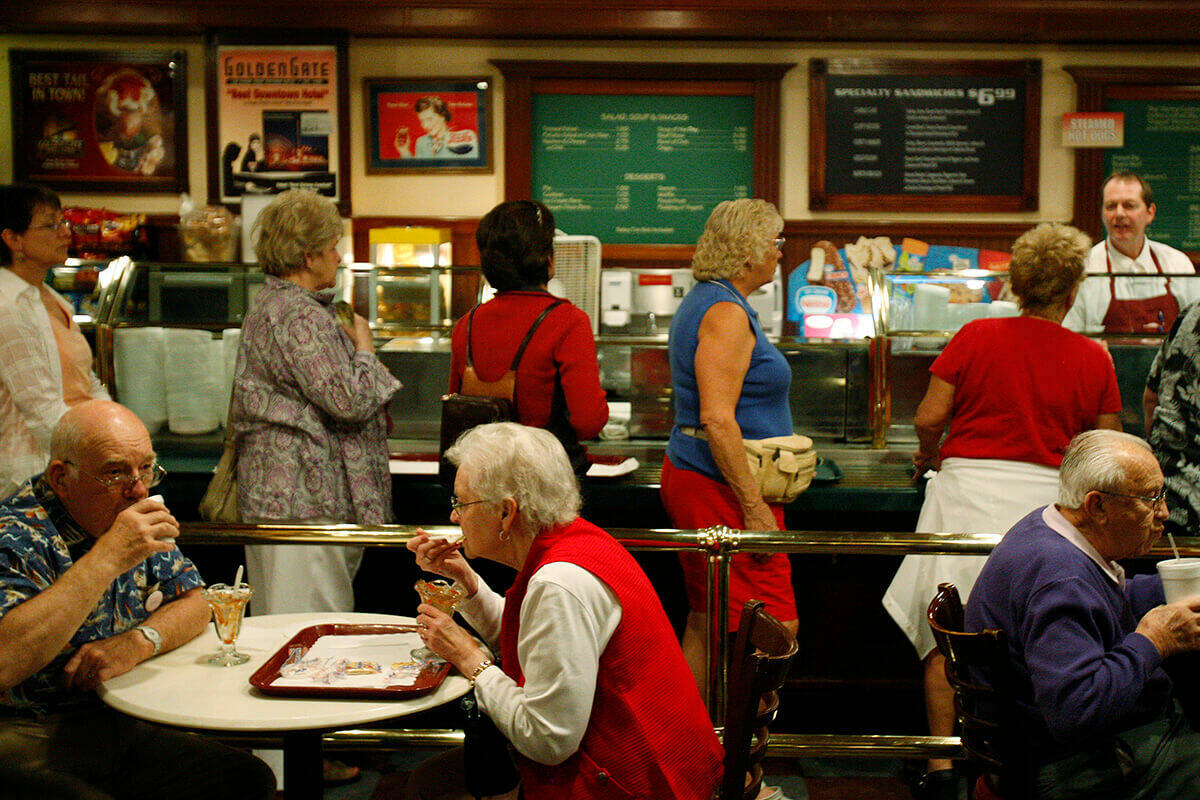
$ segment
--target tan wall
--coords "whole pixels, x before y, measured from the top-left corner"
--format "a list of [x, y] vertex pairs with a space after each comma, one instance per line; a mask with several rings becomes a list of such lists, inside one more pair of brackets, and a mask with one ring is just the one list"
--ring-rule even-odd
[[[1200, 54], [1190, 48], [1150, 49], [1006, 45], [968, 48], [919, 45], [808, 45], [696, 43], [520, 43], [378, 39], [353, 39], [350, 46], [349, 66], [352, 199], [354, 215], [387, 215], [480, 216], [503, 197], [503, 86], [488, 59], [507, 59], [744, 62], [796, 62], [783, 81], [782, 120], [781, 210], [787, 219], [945, 219], [945, 215], [894, 214], [889, 212], [812, 214], [807, 207], [807, 66], [809, 58], [859, 55], [928, 58], [1038, 58], [1043, 62], [1043, 82], [1040, 210], [1036, 212], [1000, 215], [956, 215], [958, 219], [1005, 221], [1064, 220], [1072, 216], [1073, 154], [1058, 143], [1060, 114], [1074, 109], [1075, 86], [1063, 66], [1200, 66]], [[493, 175], [456, 175], [368, 176], [364, 173], [362, 79], [368, 77], [478, 76], [491, 75], [497, 79], [493, 93], [496, 169]], [[0, 34], [0, 107], [9, 108], [8, 53], [9, 47], [94, 49], [185, 50], [188, 58], [188, 121], [189, 177], [193, 195], [204, 199], [208, 185], [204, 133], [204, 47], [199, 37], [141, 39], [19, 35]], [[177, 210], [178, 198], [165, 195], [107, 195], [63, 193], [67, 203], [106, 206], [117, 210], [165, 213]], [[0, 179], [11, 180], [12, 164], [10, 116], [0, 114]]]

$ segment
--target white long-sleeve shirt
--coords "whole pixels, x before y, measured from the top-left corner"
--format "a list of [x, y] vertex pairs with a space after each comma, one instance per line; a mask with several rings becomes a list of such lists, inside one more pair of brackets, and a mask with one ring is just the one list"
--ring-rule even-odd
[[[621, 608], [615, 594], [593, 574], [572, 563], [555, 562], [544, 565], [531, 576], [521, 608], [517, 649], [526, 683], [520, 687], [497, 666], [489, 667], [476, 679], [476, 695], [479, 705], [520, 753], [541, 764], [559, 764], [577, 750], [590, 720], [601, 655], [621, 620]], [[481, 581], [477, 593], [459, 606], [460, 613], [498, 653], [504, 598]]]
[[[55, 338], [39, 288], [28, 283], [10, 269], [0, 267], [0, 499], [7, 497], [22, 481], [44, 469], [48, 463], [50, 437], [54, 427], [67, 408], [64, 399], [62, 368]], [[97, 399], [109, 399], [109, 394], [92, 373], [90, 392]], [[66, 314], [72, 314], [70, 306], [56, 293], [51, 292]]]
[[[1063, 326], [1074, 331], [1084, 333], [1103, 332], [1103, 320], [1107, 313], [1112, 296], [1111, 284], [1107, 277], [1101, 278], [1093, 276], [1107, 274], [1106, 247], [1113, 273], [1139, 273], [1154, 277], [1119, 277], [1115, 279], [1117, 300], [1139, 300], [1167, 294], [1166, 280], [1158, 275], [1151, 253], [1151, 246], [1165, 275], [1196, 275], [1195, 270], [1190, 259], [1182, 252], [1162, 243], [1145, 240], [1142, 250], [1134, 260], [1109, 245], [1107, 238], [1093, 246], [1087, 263], [1087, 276], [1081, 285], [1076, 301], [1063, 320]], [[1171, 280], [1170, 289], [1181, 309], [1200, 298], [1200, 278]]]

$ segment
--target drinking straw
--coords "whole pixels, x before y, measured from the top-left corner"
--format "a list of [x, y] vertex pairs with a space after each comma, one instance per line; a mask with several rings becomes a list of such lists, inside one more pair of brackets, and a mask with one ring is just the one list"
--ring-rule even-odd
[[244, 570], [244, 565], [239, 565], [236, 573], [235, 580], [233, 585], [235, 589], [241, 584]]
[[1173, 551], [1175, 559], [1179, 559], [1180, 557], [1175, 541], [1171, 533], [1167, 531], [1167, 536]]

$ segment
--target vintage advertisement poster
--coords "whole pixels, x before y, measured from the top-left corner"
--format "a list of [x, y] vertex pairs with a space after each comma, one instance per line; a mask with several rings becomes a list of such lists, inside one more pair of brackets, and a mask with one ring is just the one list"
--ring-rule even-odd
[[367, 173], [434, 172], [491, 172], [489, 119], [490, 81], [485, 78], [454, 78], [450, 79], [366, 79], [364, 95], [367, 107]]
[[340, 202], [346, 190], [344, 180], [348, 165], [341, 162], [341, 126], [339, 118], [339, 62], [337, 45], [308, 45], [218, 46], [216, 50], [217, 143], [220, 155], [220, 203], [237, 203], [244, 194], [273, 194], [292, 188], [307, 188]]
[[13, 50], [10, 61], [13, 108], [14, 177], [20, 181], [32, 181], [58, 188], [129, 192], [170, 192], [186, 190], [185, 54], [181, 53], [134, 53]]

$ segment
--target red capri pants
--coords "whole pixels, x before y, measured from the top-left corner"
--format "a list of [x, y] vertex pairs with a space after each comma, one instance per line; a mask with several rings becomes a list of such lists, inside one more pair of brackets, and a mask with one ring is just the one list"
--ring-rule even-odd
[[[740, 530], [745, 528], [740, 505], [729, 487], [698, 472], [677, 468], [664, 456], [660, 489], [662, 501], [675, 527], [682, 529], [700, 529], [716, 525], [723, 525]], [[765, 562], [745, 553], [734, 553], [730, 563], [729, 596], [729, 631], [735, 630], [739, 624], [742, 607], [750, 598], [765, 601], [767, 611], [781, 621], [792, 621], [798, 618], [789, 560], [785, 553], [772, 554]], [[680, 555], [690, 609], [703, 612], [708, 589], [706, 555], [693, 551], [684, 551]], [[770, 504], [781, 529], [784, 525], [783, 505]]]

